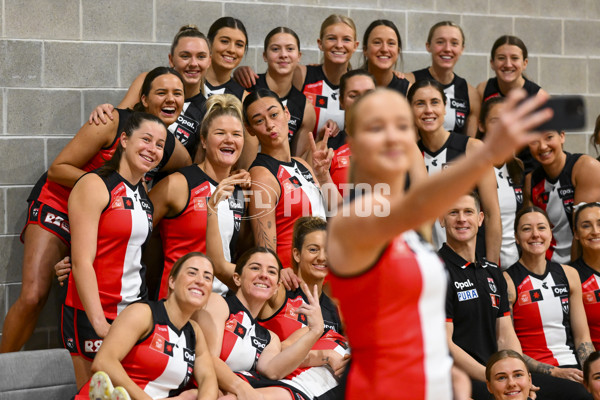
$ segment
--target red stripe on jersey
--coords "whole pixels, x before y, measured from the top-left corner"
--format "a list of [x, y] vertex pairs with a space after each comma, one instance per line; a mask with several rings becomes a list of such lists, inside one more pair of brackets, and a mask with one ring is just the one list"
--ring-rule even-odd
[[558, 366], [558, 361], [548, 349], [548, 345], [543, 327], [544, 326], [540, 312], [538, 302], [542, 300], [542, 293], [534, 288], [530, 278], [528, 275], [516, 289], [517, 293], [517, 298], [513, 307], [513, 314], [515, 330], [523, 348], [523, 353], [540, 362], [543, 362], [551, 365]]
[[351, 153], [348, 144], [345, 144], [340, 147], [334, 151], [333, 160], [332, 158], [330, 169], [330, 173], [332, 180], [337, 187], [339, 192], [344, 196], [345, 194], [342, 190], [340, 185], [345, 184], [349, 182], [349, 176], [350, 159]]
[[[276, 216], [277, 248], [277, 253], [281, 261], [284, 268], [291, 266], [292, 239], [293, 233], [293, 226], [295, 222], [299, 217], [312, 215], [321, 217], [325, 219], [321, 196], [318, 188], [315, 183], [309, 182], [300, 174], [295, 173], [296, 167], [287, 167], [280, 164], [276, 178], [279, 182], [281, 189], [281, 194], [275, 210]], [[291, 170], [295, 174], [290, 174]]]
[[596, 350], [600, 350], [600, 291], [599, 276], [593, 273], [586, 281], [582, 283], [582, 296], [592, 341]]
[[174, 218], [163, 218], [159, 225], [164, 255], [164, 266], [159, 293], [159, 298], [165, 298], [168, 291], [168, 277], [174, 263], [181, 257], [190, 252], [195, 251], [205, 253], [206, 249], [207, 202], [207, 198], [211, 196], [211, 187], [210, 182], [206, 181], [194, 188], [191, 188], [190, 197], [188, 204], [182, 213]]
[[[397, 399], [399, 389], [406, 398], [415, 399], [450, 398], [449, 370], [451, 362], [448, 356], [444, 327], [443, 298], [446, 283], [442, 264], [430, 249], [424, 255], [416, 246], [414, 251], [404, 242], [405, 237], [416, 235], [411, 231], [395, 238], [372, 268], [358, 277], [350, 278], [330, 277], [334, 295], [340, 300], [341, 310], [344, 316], [353, 359], [346, 391], [346, 399], [362, 399], [366, 398]], [[421, 265], [426, 256], [431, 263]], [[428, 277], [425, 286], [423, 276]], [[437, 368], [429, 368], [433, 362]], [[430, 393], [437, 389], [438, 393]]]

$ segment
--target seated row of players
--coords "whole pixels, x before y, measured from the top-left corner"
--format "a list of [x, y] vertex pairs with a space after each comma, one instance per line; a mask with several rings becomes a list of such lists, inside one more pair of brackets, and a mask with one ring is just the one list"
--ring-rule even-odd
[[[216, 397], [217, 385], [222, 394], [230, 393], [231, 398], [247, 398], [259, 395], [272, 399], [340, 398], [338, 381], [349, 357], [348, 345], [341, 333], [341, 321], [336, 307], [322, 291], [323, 282], [327, 273], [325, 252], [326, 222], [318, 217], [303, 217], [296, 222], [294, 232], [294, 269], [303, 285], [295, 290], [286, 290], [280, 281], [281, 263], [273, 251], [262, 247], [252, 248], [240, 257], [230, 278], [237, 292], [224, 298], [212, 292], [214, 265], [203, 253], [189, 253], [175, 263], [169, 277], [167, 299], [162, 301], [131, 304], [117, 317], [96, 356], [92, 368], [96, 373], [76, 398], [104, 399], [128, 393], [133, 399], [158, 398], [202, 399]], [[227, 189], [216, 192], [215, 197], [228, 196]], [[222, 258], [222, 250], [214, 255]], [[120, 387], [113, 388], [111, 381]]]

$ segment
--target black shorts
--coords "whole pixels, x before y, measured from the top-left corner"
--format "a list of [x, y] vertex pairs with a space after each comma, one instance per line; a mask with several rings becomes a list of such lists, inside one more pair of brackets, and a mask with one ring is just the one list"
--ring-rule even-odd
[[[85, 312], [63, 304], [61, 315], [61, 334], [64, 347], [73, 355], [79, 355], [88, 360], [93, 360], [101, 345], [103, 340], [96, 333]], [[112, 320], [106, 319], [112, 325]]]
[[267, 387], [280, 387], [287, 390], [291, 395], [293, 400], [309, 400], [310, 398], [299, 390], [292, 386], [287, 384], [280, 381], [272, 380], [263, 376], [259, 374], [255, 371], [239, 371], [234, 373], [249, 384], [255, 389]]
[[37, 200], [29, 201], [29, 205], [26, 223], [20, 238], [23, 243], [23, 237], [25, 230], [29, 224], [35, 224], [60, 238], [67, 246], [70, 246], [70, 228], [67, 214], [59, 211]]

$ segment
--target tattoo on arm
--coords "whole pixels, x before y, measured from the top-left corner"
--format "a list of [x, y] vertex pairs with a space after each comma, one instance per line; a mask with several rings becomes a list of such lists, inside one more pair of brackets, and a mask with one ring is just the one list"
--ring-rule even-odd
[[577, 358], [582, 366], [586, 359], [596, 350], [591, 342], [583, 342], [578, 346], [576, 351], [577, 355]]
[[[266, 247], [276, 252], [276, 237], [274, 237], [271, 242], [268, 233], [262, 221], [258, 220], [257, 235], [257, 245], [261, 245]], [[267, 225], [268, 225], [269, 229], [271, 225], [271, 221], [268, 221]]]
[[550, 375], [553, 368], [556, 368], [553, 366], [548, 364], [542, 363], [524, 354], [523, 353], [523, 358], [525, 359], [527, 367], [529, 368], [530, 372], [535, 372], [537, 373]]

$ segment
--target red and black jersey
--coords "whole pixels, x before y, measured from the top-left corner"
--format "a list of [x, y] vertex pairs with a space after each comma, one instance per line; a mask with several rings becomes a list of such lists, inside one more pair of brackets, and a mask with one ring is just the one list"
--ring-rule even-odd
[[[466, 122], [470, 112], [470, 104], [467, 80], [455, 74], [453, 80], [447, 85], [442, 85], [447, 98], [446, 107], [446, 114], [444, 120], [444, 129], [466, 135]], [[428, 67], [421, 70], [413, 71], [414, 76], [416, 81], [428, 79], [435, 80], [431, 74]]]
[[206, 111], [206, 100], [202, 92], [185, 100], [183, 108], [176, 122], [172, 123], [168, 128], [169, 132], [175, 136], [175, 138], [181, 142], [189, 153], [192, 160], [195, 158], [196, 151], [200, 141], [200, 127]]
[[572, 226], [573, 206], [576, 187], [573, 184], [572, 177], [572, 173], [574, 165], [583, 154], [572, 154], [564, 152], [567, 154], [565, 166], [556, 179], [550, 179], [546, 174], [543, 167], [539, 166], [531, 173], [531, 200], [534, 205], [546, 211], [548, 215], [552, 228], [553, 239], [546, 255], [547, 259], [560, 263], [566, 263], [570, 261], [571, 255], [571, 248], [573, 237]]
[[242, 101], [245, 91], [245, 89], [238, 83], [233, 79], [231, 79], [222, 85], [218, 86], [214, 86], [210, 84], [206, 79], [204, 82], [204, 91], [206, 98], [210, 97], [214, 94], [232, 94]]
[[[148, 395], [154, 399], [173, 397], [181, 393], [192, 377], [195, 360], [196, 337], [192, 325], [188, 322], [181, 329], [177, 329], [170, 320], [164, 305], [164, 301], [146, 303], [152, 311], [153, 327], [149, 334], [139, 340], [120, 363], [129, 377]], [[89, 399], [89, 381], [80, 391], [77, 399]]]
[[333, 274], [330, 279], [334, 295], [340, 302], [341, 311], [346, 323], [346, 331], [353, 354], [346, 389], [346, 399], [397, 399], [400, 389], [404, 398], [440, 400], [452, 398], [450, 371], [452, 363], [448, 349], [443, 305], [446, 287], [446, 274], [442, 263], [429, 244], [425, 242], [412, 230], [395, 237], [385, 249], [377, 261], [366, 272], [350, 277], [339, 277]]
[[[159, 298], [165, 298], [168, 292], [168, 278], [173, 264], [181, 257], [190, 252], [206, 252], [207, 203], [218, 184], [196, 165], [191, 165], [177, 171], [184, 176], [187, 182], [188, 190], [187, 205], [182, 211], [172, 217], [164, 217], [159, 224], [160, 235], [163, 244], [164, 260], [164, 265], [159, 293]], [[219, 226], [225, 259], [230, 262], [235, 254], [242, 219], [245, 213], [245, 204], [242, 189], [236, 185], [233, 195], [228, 199], [220, 202], [218, 206], [219, 220]], [[213, 291], [223, 295], [229, 289], [215, 277], [213, 284]]]
[[[484, 102], [494, 97], [505, 97], [505, 94], [501, 92], [499, 86], [497, 76], [492, 78], [488, 79], [484, 90], [483, 101]], [[538, 93], [541, 88], [540, 86], [524, 77], [525, 81], [523, 88], [526, 91], [528, 96], [534, 96]]]
[[592, 341], [596, 350], [600, 350], [600, 273], [591, 267], [581, 258], [579, 258], [571, 264], [578, 272], [582, 283], [582, 297]]
[[[296, 309], [303, 304], [308, 304], [308, 300], [300, 287], [292, 291], [286, 291], [286, 296], [284, 304], [270, 317], [258, 321], [260, 324], [278, 335], [282, 341], [287, 339], [291, 334], [307, 325], [306, 315], [296, 312]], [[324, 293], [322, 293], [319, 300], [325, 327], [323, 337], [330, 331], [341, 335], [342, 331], [342, 326], [337, 307], [329, 297]]]
[[325, 219], [326, 215], [321, 192], [311, 172], [305, 165], [294, 158], [289, 162], [283, 162], [263, 153], [259, 153], [249, 169], [256, 167], [265, 167], [272, 173], [277, 180], [280, 188], [280, 193], [275, 209], [277, 240], [277, 253], [284, 267], [291, 267], [292, 238], [293, 226], [296, 220], [303, 216], [316, 216]]
[[341, 109], [339, 99], [339, 86], [332, 84], [325, 76], [322, 66], [312, 66], [308, 65], [305, 80], [303, 85], [302, 92], [313, 106], [315, 110], [317, 121], [313, 134], [315, 135], [330, 118], [338, 124], [340, 130], [344, 128], [344, 110]]
[[[290, 91], [285, 97], [281, 98], [282, 103], [286, 106], [290, 114], [290, 119], [288, 123], [289, 134], [288, 138], [291, 146], [298, 139], [296, 134], [302, 125], [304, 117], [304, 113], [307, 99], [306, 96], [292, 85]], [[251, 92], [261, 88], [272, 90], [268, 86], [266, 79], [266, 74], [260, 74], [255, 86], [248, 90]]]
[[559, 263], [547, 262], [545, 273], [541, 276], [529, 271], [518, 261], [507, 270], [514, 283], [516, 290], [516, 300], [513, 306], [513, 320], [515, 329], [524, 353], [537, 361], [556, 366], [572, 366], [578, 364], [574, 351], [574, 344], [570, 321], [569, 302], [570, 288], [568, 280], [563, 268]]
[[247, 309], [236, 296], [230, 295], [224, 298], [229, 307], [229, 317], [225, 324], [224, 331], [223, 340], [220, 357], [233, 371], [251, 371], [255, 370], [259, 358], [262, 352], [270, 342], [271, 338], [270, 332], [265, 328], [258, 324]]
[[[47, 172], [40, 179], [28, 197], [27, 202], [37, 200], [48, 205], [57, 210], [66, 213], [68, 212], [68, 198], [72, 188], [70, 188], [47, 179]], [[104, 147], [85, 164], [81, 169], [87, 172], [92, 171], [102, 166], [105, 162], [111, 158], [117, 146], [121, 132], [123, 132], [124, 126], [132, 112], [130, 109], [115, 109], [119, 115], [119, 122], [116, 134], [112, 142], [109, 146]]]
[[[153, 206], [149, 199], [141, 182], [133, 186], [117, 173], [114, 172], [107, 177], [102, 177], [111, 198], [100, 216], [98, 227], [96, 255], [93, 264], [98, 286], [99, 296], [106, 319], [114, 319], [126, 306], [147, 296], [147, 290], [145, 280], [145, 267], [141, 261], [142, 246], [146, 243], [152, 231]], [[72, 274], [70, 274], [65, 304], [84, 311]]]

